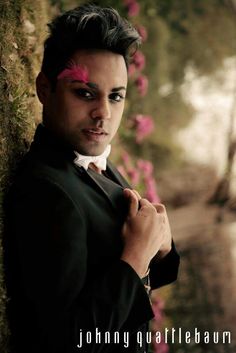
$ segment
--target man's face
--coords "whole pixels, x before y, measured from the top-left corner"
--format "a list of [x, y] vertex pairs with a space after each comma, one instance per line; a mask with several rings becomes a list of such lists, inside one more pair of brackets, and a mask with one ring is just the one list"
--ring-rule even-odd
[[89, 81], [81, 82], [76, 75], [70, 77], [58, 79], [55, 90], [49, 90], [42, 101], [44, 108], [44, 124], [61, 138], [69, 143], [78, 152], [85, 155], [98, 155], [102, 153], [113, 138], [119, 127], [124, 107], [124, 101], [127, 84], [127, 71], [124, 59], [121, 55], [106, 51], [94, 51], [78, 50], [72, 57], [73, 66], [86, 71]]

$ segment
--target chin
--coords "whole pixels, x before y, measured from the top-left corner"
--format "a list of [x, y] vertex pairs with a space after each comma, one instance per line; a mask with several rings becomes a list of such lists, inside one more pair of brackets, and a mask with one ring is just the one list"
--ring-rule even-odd
[[103, 146], [96, 146], [87, 148], [85, 147], [79, 146], [75, 146], [75, 150], [79, 153], [86, 156], [96, 156], [101, 155], [104, 151], [106, 149], [107, 145]]

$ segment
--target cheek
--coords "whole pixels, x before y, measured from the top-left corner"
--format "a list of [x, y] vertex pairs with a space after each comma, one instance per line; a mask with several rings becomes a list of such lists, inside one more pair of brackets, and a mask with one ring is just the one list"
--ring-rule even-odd
[[118, 129], [120, 125], [122, 118], [123, 112], [123, 108], [122, 108], [120, 109], [118, 110], [120, 111], [116, 111], [114, 116], [113, 125], [113, 136], [114, 136]]
[[65, 96], [61, 96], [57, 101], [56, 112], [57, 110], [58, 115], [63, 117], [64, 119], [69, 120], [73, 118], [77, 113], [77, 116], [80, 110], [80, 107], [77, 100], [72, 96], [68, 95], [63, 95]]

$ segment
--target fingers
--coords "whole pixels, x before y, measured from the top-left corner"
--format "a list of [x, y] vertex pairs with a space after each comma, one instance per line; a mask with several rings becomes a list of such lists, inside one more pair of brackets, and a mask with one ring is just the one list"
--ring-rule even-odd
[[137, 193], [139, 192], [133, 189], [132, 190], [132, 191], [136, 196], [138, 200], [138, 211], [140, 209], [140, 205], [139, 201], [141, 200], [141, 197], [139, 193]]
[[137, 196], [136, 193], [133, 192], [133, 190], [127, 188], [125, 189], [124, 190], [124, 195], [129, 201], [129, 208], [128, 217], [133, 218], [131, 217], [135, 217], [138, 211], [139, 207], [139, 201]]
[[136, 195], [139, 201], [141, 198], [141, 197], [139, 193], [137, 193], [139, 192], [133, 189], [132, 190]]
[[[163, 204], [159, 203], [157, 204], [152, 204], [155, 208], [158, 213], [165, 213], [166, 211], [165, 206]], [[137, 190], [132, 189], [132, 192], [135, 193], [139, 201], [139, 204], [141, 199], [143, 200], [141, 196], [140, 195]], [[150, 202], [147, 200], [146, 200], [146, 201]]]
[[152, 203], [147, 200], [148, 199], [142, 198], [139, 200], [139, 204], [140, 206], [139, 211], [150, 210], [157, 212], [156, 211], [156, 210]]
[[124, 188], [124, 195], [129, 199], [129, 203], [130, 205], [128, 217], [132, 217], [136, 216], [137, 212], [141, 209], [147, 208], [147, 207], [153, 210], [154, 208], [157, 213], [165, 215], [166, 214], [166, 210], [164, 205], [159, 203], [157, 204], [153, 204], [146, 199], [145, 198], [141, 198], [140, 194], [135, 190], [126, 188], [125, 190]]
[[162, 204], [153, 204], [153, 205], [158, 213], [165, 213], [166, 211], [165, 206]]
[[162, 215], [163, 219], [163, 223], [167, 223], [166, 222], [168, 223], [168, 220], [165, 206], [162, 204], [153, 204], [153, 205], [155, 208], [157, 213], [161, 215]]

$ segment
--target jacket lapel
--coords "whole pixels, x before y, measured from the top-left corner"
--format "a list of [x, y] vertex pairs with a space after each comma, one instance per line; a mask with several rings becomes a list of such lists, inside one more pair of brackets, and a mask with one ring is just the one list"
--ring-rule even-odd
[[[98, 192], [102, 193], [104, 196], [115, 209], [117, 206], [114, 202], [110, 194], [103, 186], [99, 179], [95, 175], [95, 174], [89, 171], [87, 171], [82, 167], [75, 165], [74, 165], [80, 176], [82, 178], [86, 181], [86, 183], [90, 184], [93, 188], [98, 190]], [[131, 188], [127, 181], [124, 179], [115, 166], [114, 167], [110, 161], [108, 161], [107, 164], [107, 168], [106, 173], [109, 178], [114, 182], [121, 186], [123, 188]]]
[[107, 163], [107, 173], [111, 178], [113, 180], [123, 187], [124, 188], [131, 188], [131, 186], [129, 184], [119, 172], [115, 166], [108, 160]]
[[81, 178], [85, 180], [84, 181], [92, 187], [99, 192], [103, 194], [103, 195], [109, 202], [112, 206], [112, 207], [116, 208], [116, 206], [113, 201], [109, 194], [105, 189], [101, 183], [100, 183], [98, 178], [96, 178], [93, 174], [88, 171], [87, 171], [82, 167], [75, 165], [74, 166], [76, 169]]

